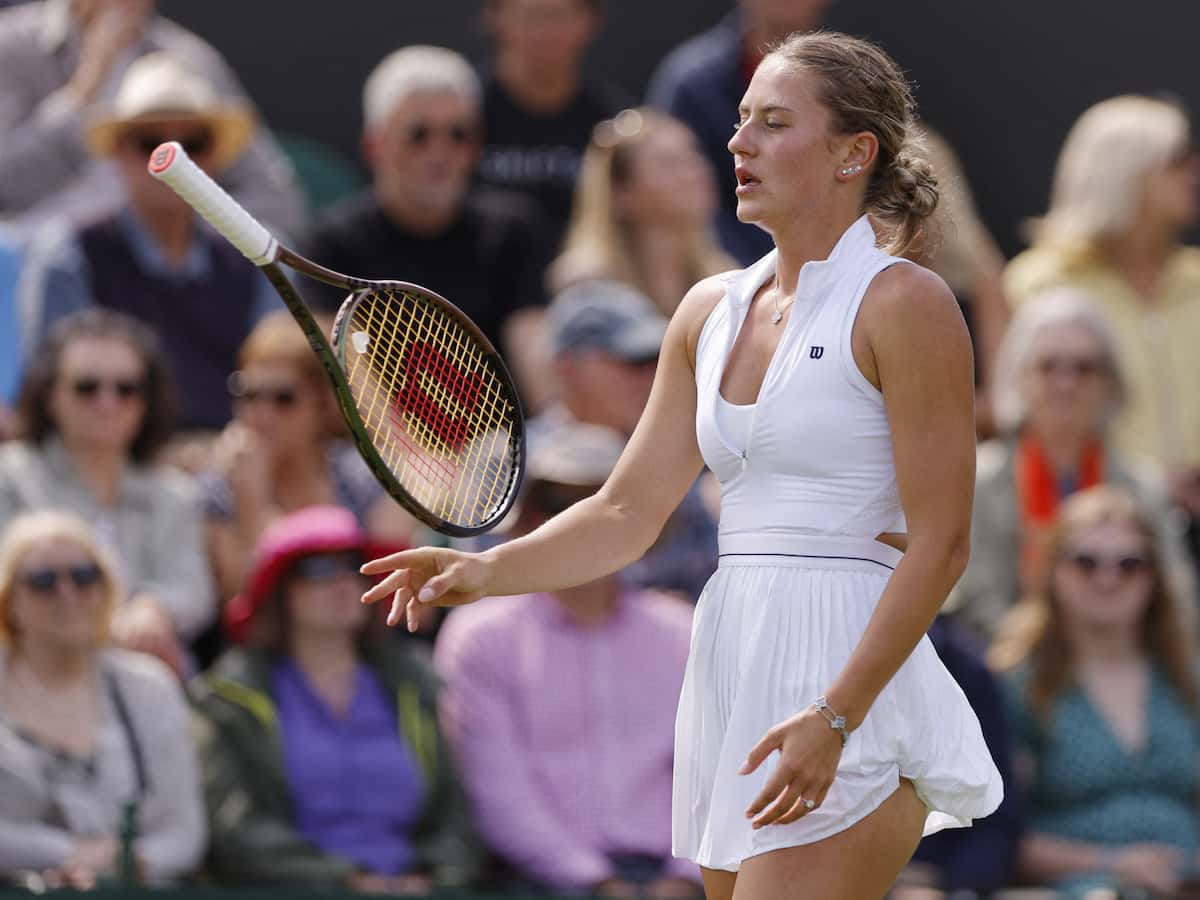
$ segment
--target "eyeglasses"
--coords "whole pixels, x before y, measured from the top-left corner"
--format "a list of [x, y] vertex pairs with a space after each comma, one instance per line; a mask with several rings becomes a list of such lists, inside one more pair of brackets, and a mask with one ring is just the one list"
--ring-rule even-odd
[[1128, 578], [1149, 571], [1151, 564], [1150, 559], [1143, 555], [1133, 554], [1119, 555], [1105, 555], [1084, 550], [1076, 550], [1065, 555], [1065, 560], [1084, 576], [1092, 577], [1102, 570], [1114, 573], [1123, 578]]
[[329, 580], [350, 573], [357, 574], [364, 560], [360, 553], [352, 551], [315, 554], [302, 557], [294, 563], [291, 573], [294, 577], [312, 581], [320, 581]]
[[410, 146], [422, 148], [430, 144], [436, 136], [441, 135], [445, 137], [453, 144], [460, 147], [469, 143], [474, 137], [474, 129], [468, 123], [454, 123], [447, 126], [437, 127], [425, 122], [416, 122], [409, 126], [407, 132], [407, 140]]
[[1057, 374], [1069, 374], [1081, 379], [1093, 377], [1107, 372], [1108, 368], [1104, 361], [1098, 358], [1057, 356], [1049, 356], [1038, 360], [1035, 364], [1036, 370], [1042, 375], [1046, 377]]
[[190, 156], [201, 156], [211, 151], [215, 143], [214, 137], [211, 132], [205, 131], [194, 134], [182, 136], [165, 133], [141, 133], [131, 138], [132, 144], [144, 155], [148, 156], [163, 143], [176, 140]]
[[130, 378], [114, 378], [108, 379], [93, 375], [82, 375], [70, 380], [70, 388], [77, 397], [84, 400], [93, 400], [103, 391], [108, 391], [124, 402], [143, 397], [145, 386], [142, 380]]
[[38, 594], [49, 595], [57, 592], [61, 580], [69, 580], [78, 589], [83, 590], [99, 584], [103, 577], [102, 571], [96, 563], [86, 563], [60, 568], [47, 567], [34, 569], [26, 572], [19, 578], [30, 590]]

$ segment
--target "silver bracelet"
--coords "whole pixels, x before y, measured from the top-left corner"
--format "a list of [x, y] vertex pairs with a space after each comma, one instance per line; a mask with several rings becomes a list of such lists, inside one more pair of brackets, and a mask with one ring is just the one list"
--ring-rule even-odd
[[828, 722], [831, 729], [839, 732], [843, 747], [848, 741], [849, 737], [844, 716], [836, 714], [829, 704], [825, 696], [819, 696], [813, 704], [813, 708]]

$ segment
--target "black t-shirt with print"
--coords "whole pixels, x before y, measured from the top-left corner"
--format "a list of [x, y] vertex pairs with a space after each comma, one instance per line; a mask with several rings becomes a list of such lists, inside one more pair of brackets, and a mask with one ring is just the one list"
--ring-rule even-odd
[[597, 123], [614, 115], [627, 104], [619, 93], [585, 83], [577, 97], [561, 112], [549, 115], [536, 114], [521, 108], [491, 72], [483, 72], [484, 96], [485, 142], [479, 168], [479, 179], [487, 185], [521, 192], [534, 199], [542, 210], [547, 236], [546, 254], [551, 257], [558, 251], [570, 217], [574, 188], [583, 155]]

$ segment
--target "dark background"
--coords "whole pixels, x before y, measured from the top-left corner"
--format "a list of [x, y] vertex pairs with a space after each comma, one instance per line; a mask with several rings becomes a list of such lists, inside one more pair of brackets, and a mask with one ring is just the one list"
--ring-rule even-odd
[[[829, 26], [877, 39], [916, 79], [922, 114], [953, 143], [962, 158], [984, 217], [1009, 255], [1021, 248], [1020, 223], [1044, 209], [1055, 156], [1071, 122], [1090, 103], [1121, 92], [1171, 93], [1195, 109], [1200, 103], [1200, 2], [1193, 0], [839, 0], [830, 7]], [[373, 65], [388, 52], [406, 43], [442, 43], [479, 60], [485, 50], [478, 0], [206, 0], [162, 0], [162, 12], [208, 39], [227, 56], [274, 129], [318, 139], [357, 159], [361, 85]], [[590, 69], [640, 98], [656, 60], [677, 43], [716, 21], [733, 6], [729, 0], [608, 0], [608, 24], [589, 58]]]

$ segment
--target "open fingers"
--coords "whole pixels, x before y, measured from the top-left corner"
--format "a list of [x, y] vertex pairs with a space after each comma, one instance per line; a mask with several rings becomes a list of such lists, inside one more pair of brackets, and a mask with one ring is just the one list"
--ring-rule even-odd
[[413, 550], [404, 550], [371, 560], [363, 564], [360, 568], [361, 574], [374, 575], [381, 574], [395, 570], [409, 568], [414, 554]]
[[389, 575], [363, 593], [361, 601], [368, 604], [374, 603], [383, 598], [394, 594], [400, 589], [409, 586], [410, 571], [406, 569], [399, 569]]
[[783, 791], [776, 795], [776, 800], [751, 822], [751, 827], [757, 829], [775, 822], [782, 816], [792, 810], [795, 805], [800, 803], [801, 795], [800, 791], [794, 782], [786, 784]]
[[750, 751], [744, 764], [738, 773], [744, 775], [753, 772], [770, 754], [773, 750], [778, 749], [781, 744], [781, 736], [773, 727], [765, 735]]
[[445, 594], [457, 588], [457, 584], [460, 574], [458, 565], [452, 565], [444, 572], [429, 579], [421, 588], [417, 596], [417, 600], [422, 603], [434, 603]]
[[748, 818], [756, 819], [769, 804], [780, 796], [788, 786], [791, 779], [789, 773], [781, 769], [777, 769], [768, 779], [765, 785], [747, 809], [746, 814]]

